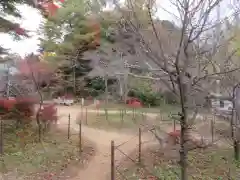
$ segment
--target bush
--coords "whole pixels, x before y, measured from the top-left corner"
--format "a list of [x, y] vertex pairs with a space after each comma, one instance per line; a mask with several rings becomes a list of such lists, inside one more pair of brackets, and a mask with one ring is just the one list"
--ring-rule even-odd
[[166, 104], [171, 104], [169, 105], [177, 104], [178, 102], [176, 98], [171, 91], [167, 91], [163, 93], [150, 91], [143, 91], [140, 89], [132, 89], [131, 91], [130, 89], [128, 96], [130, 97], [134, 97], [139, 99], [143, 104], [149, 106], [147, 105], [154, 106], [160, 106], [160, 105], [165, 103]]
[[57, 120], [57, 109], [55, 105], [53, 104], [45, 104], [47, 105], [43, 105], [43, 107], [41, 111], [40, 110], [40, 115], [41, 121], [45, 123], [48, 122], [56, 122]]
[[134, 90], [130, 90], [128, 96], [138, 98], [144, 105], [159, 106], [161, 104], [162, 98], [161, 94], [160, 94], [156, 92], [148, 92], [140, 91], [137, 89], [132, 89]]
[[177, 104], [178, 102], [177, 98], [175, 96], [172, 92], [168, 91], [166, 91], [162, 94], [164, 101], [165, 99], [165, 103], [168, 104]]
[[34, 99], [28, 98], [17, 98], [17, 102], [15, 106], [15, 107], [17, 110], [22, 116], [22, 117], [27, 118], [25, 117], [30, 118], [33, 116], [34, 116], [34, 106], [36, 101]]
[[25, 120], [29, 120], [34, 114], [34, 105], [35, 103], [33, 99], [27, 98], [23, 98], [9, 99], [5, 98], [0, 100], [0, 108], [1, 116], [2, 116], [7, 119]]

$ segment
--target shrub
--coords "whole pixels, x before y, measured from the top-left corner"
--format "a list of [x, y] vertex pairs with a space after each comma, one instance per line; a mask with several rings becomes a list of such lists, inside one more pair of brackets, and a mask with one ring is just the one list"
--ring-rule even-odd
[[168, 91], [166, 91], [162, 94], [164, 101], [165, 99], [165, 103], [168, 104], [177, 104], [178, 102], [177, 98], [175, 96], [172, 92]]
[[32, 118], [30, 117], [34, 116], [34, 106], [36, 102], [36, 100], [32, 98], [17, 98], [17, 102], [15, 107], [18, 112], [20, 112], [21, 115], [26, 118]]
[[145, 105], [157, 106], [160, 105], [161, 101], [162, 101], [162, 97], [160, 93], [154, 92], [142, 91], [138, 89], [132, 89], [134, 90], [130, 90], [128, 96], [137, 98]]
[[133, 97], [137, 98], [145, 105], [158, 106], [162, 104], [162, 103], [169, 104], [174, 105], [172, 104], [177, 104], [178, 102], [177, 98], [174, 96], [172, 92], [168, 91], [167, 91], [163, 93], [151, 91], [143, 91], [143, 90], [139, 88], [140, 89], [134, 89], [130, 90], [128, 95], [129, 97]]
[[0, 107], [1, 115], [5, 117], [4, 118], [8, 119], [25, 120], [29, 120], [34, 114], [34, 106], [35, 102], [33, 99], [27, 98], [17, 98], [11, 99], [4, 98], [0, 99]]
[[44, 106], [43, 104], [43, 108], [40, 112], [40, 117], [41, 121], [45, 123], [49, 123], [50, 121], [50, 123], [58, 121], [57, 120], [57, 109], [55, 105], [53, 104], [45, 104]]

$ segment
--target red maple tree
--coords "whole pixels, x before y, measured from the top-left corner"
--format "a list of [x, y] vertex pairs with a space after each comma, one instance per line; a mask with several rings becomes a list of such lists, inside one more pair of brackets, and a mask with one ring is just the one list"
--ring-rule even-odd
[[29, 79], [33, 79], [39, 84], [44, 83], [48, 84], [50, 82], [51, 78], [53, 75], [54, 69], [50, 67], [50, 65], [46, 62], [40, 61], [38, 57], [34, 55], [29, 55], [31, 56], [28, 56], [23, 60], [19, 62], [18, 61], [17, 68], [19, 73], [17, 74], [20, 76], [25, 77]]

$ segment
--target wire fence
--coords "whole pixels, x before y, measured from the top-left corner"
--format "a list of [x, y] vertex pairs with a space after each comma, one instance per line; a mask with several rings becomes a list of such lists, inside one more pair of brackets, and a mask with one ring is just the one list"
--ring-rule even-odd
[[[115, 141], [111, 141], [111, 176], [110, 180], [130, 180], [134, 179], [133, 176], [137, 179], [146, 179], [161, 180], [167, 177], [160, 176], [158, 171], [157, 173], [154, 168], [145, 164], [144, 154], [143, 150], [147, 148], [145, 147], [156, 145], [156, 139], [152, 139], [146, 140], [143, 139], [143, 134], [147, 132], [152, 132], [155, 127], [146, 127], [144, 128], [139, 128], [138, 133], [127, 141], [117, 144]], [[226, 124], [228, 121], [221, 119], [219, 124], [215, 115], [206, 117], [202, 119], [199, 126], [204, 126], [201, 128], [205, 129], [205, 130], [202, 136], [201, 129], [192, 133], [199, 133], [199, 137], [193, 137], [196, 135], [193, 135], [192, 143], [193, 149], [204, 149], [212, 146], [219, 145], [220, 140], [220, 145], [223, 141], [229, 146], [233, 145], [229, 136], [226, 137], [218, 131], [228, 130], [229, 132], [229, 127], [226, 127]], [[132, 152], [125, 151], [121, 148], [125, 145], [134, 143], [135, 140], [136, 145], [136, 149]], [[231, 179], [236, 178], [232, 173], [232, 167], [227, 167], [224, 172], [224, 177]], [[168, 151], [176, 150], [176, 144], [172, 144], [168, 144], [170, 149], [166, 148], [159, 144], [158, 143], [158, 147], [163, 147], [162, 150]], [[180, 173], [176, 172], [172, 169], [174, 179], [180, 179]], [[172, 123], [172, 131], [177, 130], [176, 123]], [[134, 166], [138, 169], [136, 172], [132, 172], [130, 167]], [[192, 169], [193, 169], [201, 174], [200, 170], [197, 167], [195, 168], [193, 163]], [[141, 171], [146, 172], [138, 177], [135, 173]], [[165, 138], [169, 138], [169, 132], [162, 130], [165, 134]], [[225, 127], [220, 126], [221, 123], [225, 123]], [[165, 139], [166, 142], [169, 143], [169, 139]], [[224, 157], [222, 161], [225, 162]], [[178, 151], [175, 152], [177, 155]], [[191, 150], [190, 145], [189, 150]], [[119, 162], [119, 157], [121, 159]], [[206, 131], [209, 131], [208, 134]]]
[[[141, 123], [135, 135], [123, 142], [119, 142], [112, 140], [110, 144], [111, 148], [110, 152], [100, 154], [105, 157], [110, 157], [110, 170], [111, 180], [130, 180], [128, 175], [134, 173], [127, 167], [132, 166], [143, 169], [145, 173], [141, 178], [158, 180], [162, 179], [156, 173], [153, 167], [150, 167], [145, 164], [144, 150], [148, 147], [153, 146], [157, 144], [164, 151], [171, 150], [166, 148], [163, 144], [169, 143], [170, 132], [175, 131], [179, 128], [179, 121], [178, 121], [170, 115], [164, 117], [159, 114], [159, 116], [150, 116], [151, 118], [158, 121], [149, 121], [149, 116], [147, 112], [141, 111], [138, 112], [129, 110], [121, 109], [115, 114], [119, 114], [118, 119], [120, 123], [124, 123], [125, 114], [129, 113], [133, 122], [136, 122], [136, 118], [140, 118], [142, 122], [148, 121], [148, 123]], [[198, 143], [208, 142], [208, 144], [214, 144], [224, 140], [224, 143], [228, 142], [231, 147], [232, 144], [229, 122], [229, 118], [220, 118], [214, 114], [202, 116], [196, 126], [192, 126], [194, 137]], [[82, 129], [82, 125], [83, 123], [88, 126], [92, 117], [91, 116], [92, 112], [87, 108], [80, 108], [80, 115], [77, 130], [76, 125], [72, 127], [74, 123], [70, 114], [62, 116], [67, 119], [67, 123], [61, 123], [62, 130], [66, 131], [66, 139], [69, 140], [74, 136], [78, 137], [78, 147], [80, 156], [83, 148]], [[16, 131], [16, 125], [9, 121], [0, 120], [0, 151], [1, 155], [4, 155], [4, 148], [8, 143], [6, 137], [7, 131]], [[101, 113], [105, 116], [105, 120], [109, 123], [111, 119], [110, 113], [107, 111], [101, 112], [97, 112], [97, 117]], [[226, 174], [231, 180], [231, 168], [228, 168]], [[174, 173], [177, 180], [179, 178], [179, 174], [175, 171]], [[25, 135], [20, 133], [16, 136], [23, 136], [20, 139]], [[133, 152], [132, 146], [136, 146]], [[164, 141], [160, 146], [160, 141]], [[40, 132], [45, 136], [44, 135], [44, 131]], [[194, 135], [199, 133], [199, 136]], [[129, 148], [127, 147], [131, 144]]]
[[[151, 177], [157, 179], [154, 172], [144, 164], [144, 156], [143, 151], [146, 147], [154, 145], [160, 145], [156, 141], [156, 139], [148, 137], [149, 138], [143, 138], [145, 134], [147, 134], [154, 128], [144, 127], [145, 126], [138, 128], [138, 133], [134, 136], [128, 140], [117, 145], [115, 141], [111, 141], [111, 180], [130, 180], [129, 175], [134, 172], [131, 172], [131, 169], [128, 169], [128, 166], [133, 166], [144, 169], [147, 172], [148, 176], [146, 177], [141, 177], [144, 178], [149, 178]], [[123, 150], [126, 149], [122, 146], [129, 146], [129, 144], [133, 144], [133, 142], [136, 146], [134, 151], [126, 152]]]
[[[64, 118], [67, 118], [67, 123], [62, 123], [61, 121], [61, 128], [58, 128], [58, 126], [54, 126], [54, 122], [53, 124], [49, 124], [45, 123], [38, 124], [34, 121], [28, 122], [30, 123], [25, 123], [19, 126], [17, 121], [15, 120], [0, 120], [0, 155], [3, 156], [8, 147], [16, 143], [22, 143], [22, 145], [26, 145], [25, 140], [26, 142], [31, 138], [32, 141], [41, 142], [39, 143], [48, 141], [50, 135], [53, 141], [55, 135], [57, 139], [59, 134], [60, 133], [54, 133], [61, 131], [61, 137], [63, 142], [66, 140], [67, 141], [71, 140], [72, 138], [77, 139], [78, 144], [79, 154], [81, 154], [82, 150], [83, 139], [82, 138], [82, 125], [81, 120], [78, 124], [78, 128], [72, 128], [73, 121], [70, 114], [67, 115], [64, 115]], [[64, 139], [65, 136], [65, 140]]]
[[[142, 134], [147, 133], [150, 129], [147, 127], [142, 128], [144, 127], [138, 129], [138, 133], [134, 136], [128, 140], [119, 144], [116, 144], [115, 141], [111, 141], [111, 180], [123, 179], [127, 179], [126, 175], [124, 174], [128, 173], [127, 170], [127, 168], [124, 168], [124, 167], [126, 163], [129, 164], [129, 163], [134, 164], [137, 166], [143, 165], [142, 164], [142, 152], [143, 146], [147, 144], [147, 143], [151, 143], [154, 141], [153, 139], [144, 141], [142, 138]], [[134, 152], [125, 152], [124, 149], [126, 148], [122, 147], [126, 145], [128, 146], [129, 142], [131, 144], [135, 143], [136, 147]], [[121, 171], [124, 169], [124, 172]]]

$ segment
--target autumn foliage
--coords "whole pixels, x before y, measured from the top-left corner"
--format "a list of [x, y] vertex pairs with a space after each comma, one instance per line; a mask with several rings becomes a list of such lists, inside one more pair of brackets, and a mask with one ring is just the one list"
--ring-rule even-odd
[[138, 108], [142, 107], [142, 104], [140, 100], [136, 98], [132, 98], [128, 99], [126, 103], [131, 107], [134, 108]]
[[44, 104], [42, 109], [40, 111], [40, 115], [41, 121], [45, 123], [48, 122], [56, 122], [57, 120], [57, 109], [55, 105], [56, 104]]
[[17, 118], [15, 119], [24, 118], [31, 118], [34, 114], [34, 108], [35, 100], [31, 98], [1, 98], [0, 101], [1, 116], [3, 116], [12, 119]]
[[23, 77], [27, 77], [29, 79], [33, 79], [35, 80], [37, 84], [41, 84], [44, 82], [48, 84], [51, 80], [51, 78], [53, 75], [54, 69], [50, 67], [50, 66], [48, 63], [39, 61], [38, 57], [37, 57], [33, 55], [33, 56], [26, 57], [25, 59], [17, 63], [17, 68], [19, 72], [19, 76]]
[[[0, 110], [1, 108], [0, 114], [1, 116], [6, 118], [7, 119], [17, 119], [17, 120], [21, 119], [25, 121], [28, 120], [33, 120], [35, 116], [35, 112], [34, 107], [37, 102], [37, 100], [33, 98], [13, 98], [9, 99], [5, 98], [1, 98], [3, 99], [0, 99]], [[52, 122], [56, 122], [58, 117], [57, 116], [57, 109], [55, 105], [56, 104], [43, 104], [41, 109], [39, 113], [41, 122], [46, 123]]]
[[174, 144], [178, 144], [180, 140], [181, 131], [179, 130], [175, 130], [173, 131], [172, 131], [168, 133], [169, 139], [171, 139], [172, 140]]

